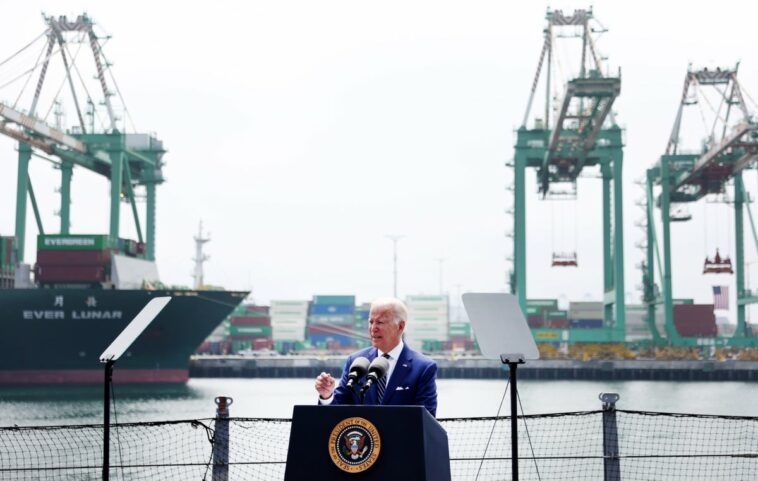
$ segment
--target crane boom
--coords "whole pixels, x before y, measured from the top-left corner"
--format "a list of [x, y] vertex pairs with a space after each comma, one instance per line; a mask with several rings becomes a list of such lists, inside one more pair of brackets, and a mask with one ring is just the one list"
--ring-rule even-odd
[[[87, 149], [84, 143], [69, 135], [59, 130], [48, 125], [42, 121], [34, 117], [25, 114], [4, 104], [0, 103], [0, 116], [7, 122], [3, 122], [2, 131], [8, 135], [21, 141], [20, 135], [30, 140], [22, 140], [31, 143], [48, 153], [52, 153], [52, 144], [59, 144], [67, 147], [80, 153], [87, 153]], [[17, 131], [9, 127], [7, 121], [16, 124], [20, 129], [25, 129], [30, 133], [25, 133], [21, 130]]]

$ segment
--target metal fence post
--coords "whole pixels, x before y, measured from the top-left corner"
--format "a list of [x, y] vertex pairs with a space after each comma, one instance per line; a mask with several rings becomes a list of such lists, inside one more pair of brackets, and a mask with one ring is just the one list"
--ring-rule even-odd
[[228, 481], [229, 461], [229, 406], [233, 403], [233, 399], [229, 397], [220, 396], [215, 398], [215, 402], [217, 406], [215, 425], [214, 441], [212, 447], [213, 470], [212, 475], [212, 481]]
[[600, 393], [599, 398], [603, 403], [603, 444], [604, 466], [604, 481], [621, 481], [618, 440], [618, 434], [615, 403], [619, 400], [620, 396], [616, 393]]

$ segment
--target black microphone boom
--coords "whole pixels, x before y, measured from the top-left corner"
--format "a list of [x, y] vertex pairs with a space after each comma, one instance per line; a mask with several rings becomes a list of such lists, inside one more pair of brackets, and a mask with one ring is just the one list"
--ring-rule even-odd
[[385, 376], [385, 375], [389, 369], [389, 362], [386, 358], [382, 357], [376, 357], [371, 363], [368, 369], [368, 373], [367, 380], [363, 387], [361, 392], [364, 393], [375, 383]]
[[359, 384], [359, 380], [364, 377], [367, 373], [369, 369], [369, 360], [364, 357], [357, 357], [353, 362], [350, 367], [348, 377], [347, 387], [353, 390], [354, 388], [354, 384]]

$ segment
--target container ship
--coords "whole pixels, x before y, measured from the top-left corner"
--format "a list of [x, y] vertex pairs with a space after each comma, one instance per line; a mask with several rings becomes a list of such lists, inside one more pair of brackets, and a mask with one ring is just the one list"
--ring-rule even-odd
[[[0, 103], [0, 134], [17, 141], [16, 218], [14, 235], [0, 238], [0, 383], [102, 383], [102, 369], [98, 357], [153, 296], [172, 296], [172, 300], [115, 365], [114, 382], [160, 382], [181, 383], [187, 381], [189, 357], [212, 330], [243, 300], [247, 293], [201, 289], [196, 277], [195, 289], [170, 289], [160, 283], [155, 261], [156, 189], [163, 181], [164, 143], [154, 134], [129, 131], [123, 115], [126, 109], [103, 49], [103, 37], [86, 13], [75, 18], [45, 16], [45, 32], [2, 64], [0, 73], [13, 76], [23, 71], [36, 78], [36, 87], [12, 93], [18, 104]], [[103, 234], [73, 233], [71, 218], [73, 169], [85, 169], [108, 180], [110, 196], [106, 203], [110, 208], [109, 230]], [[39, 206], [50, 200], [35, 197], [29, 165], [36, 156], [52, 163], [60, 175], [57, 233], [45, 221]], [[27, 209], [33, 211], [37, 229], [36, 261], [31, 263], [25, 258]], [[122, 210], [132, 215], [135, 241], [120, 234]], [[34, 62], [20, 53], [42, 46], [49, 53], [42, 61]], [[90, 52], [70, 59], [65, 56], [70, 41]], [[49, 104], [55, 109], [55, 123], [48, 123], [43, 114]], [[66, 79], [69, 83], [70, 98], [54, 87]], [[76, 83], [69, 72], [80, 72]], [[67, 120], [65, 111], [79, 114]], [[66, 66], [65, 70], [55, 69], [59, 61]], [[208, 258], [200, 253], [199, 263]]]
[[210, 290], [167, 289], [159, 284], [146, 282], [153, 264], [140, 258], [141, 244], [127, 240], [111, 243], [108, 236], [84, 235], [47, 235], [38, 237], [37, 262], [33, 270], [34, 286], [26, 288], [15, 288], [15, 278], [8, 276], [13, 270], [14, 237], [0, 238], [0, 245], [3, 249], [3, 287], [0, 291], [0, 384], [102, 383], [102, 373], [99, 356], [149, 300], [158, 296], [171, 296], [172, 300], [118, 362], [113, 374], [116, 383], [182, 383], [187, 381], [189, 357], [210, 333], [247, 296], [246, 292]]

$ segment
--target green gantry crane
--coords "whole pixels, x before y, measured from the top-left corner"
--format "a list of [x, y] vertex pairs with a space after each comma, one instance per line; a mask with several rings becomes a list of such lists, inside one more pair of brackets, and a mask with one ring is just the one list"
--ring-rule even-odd
[[[582, 339], [572, 339], [590, 342], [619, 342], [624, 340], [625, 327], [623, 245], [622, 182], [623, 145], [622, 130], [616, 123], [611, 109], [614, 101], [620, 93], [620, 75], [614, 77], [604, 75], [596, 45], [596, 35], [605, 31], [594, 19], [592, 10], [577, 10], [569, 16], [558, 10], [547, 10], [543, 45], [523, 122], [517, 132], [514, 162], [514, 249], [513, 270], [510, 276], [511, 291], [516, 294], [525, 313], [527, 301], [526, 236], [526, 192], [525, 177], [527, 168], [536, 168], [539, 194], [548, 197], [554, 188], [567, 184], [576, 190], [577, 178], [585, 167], [599, 166], [602, 179], [603, 222], [602, 227], [604, 270], [603, 282], [604, 294], [604, 329], [580, 329]], [[554, 48], [556, 40], [568, 38], [581, 40], [581, 56], [578, 76], [569, 80], [565, 86], [562, 99], [554, 106], [551, 94]], [[531, 128], [527, 125], [531, 108], [544, 65], [546, 70], [545, 79], [546, 90], [544, 119], [537, 119]], [[555, 106], [555, 116], [550, 115]]]
[[[643, 299], [647, 307], [647, 321], [657, 343], [678, 346], [758, 346], [758, 340], [746, 325], [745, 305], [758, 302], [758, 297], [745, 290], [744, 275], [744, 240], [743, 209], [747, 206], [754, 242], [758, 249], [758, 239], [741, 173], [758, 158], [758, 121], [750, 114], [737, 75], [739, 63], [735, 68], [688, 70], [677, 115], [665, 152], [658, 162], [646, 172], [646, 225], [647, 239], [646, 260], [643, 266]], [[690, 216], [676, 216], [675, 204], [696, 202], [709, 194], [724, 193], [729, 181], [733, 182], [735, 237], [735, 268], [737, 295], [737, 324], [735, 334], [731, 337], [698, 338], [681, 336], [674, 325], [673, 315], [671, 248], [671, 222], [689, 220]], [[720, 101], [710, 132], [704, 140], [701, 152], [687, 153], [680, 148], [682, 120], [685, 107], [696, 105], [706, 89], [713, 92]], [[654, 204], [660, 208], [661, 216], [663, 254], [661, 257], [655, 225]], [[666, 339], [657, 331], [655, 320], [657, 304], [663, 304]], [[661, 292], [656, 288], [655, 277], [656, 269], [661, 282]], [[654, 187], [659, 187], [661, 193], [655, 198]], [[709, 102], [704, 96], [702, 101]]]
[[[111, 98], [116, 94], [109, 87], [106, 74], [109, 65], [102, 50], [101, 38], [95, 34], [93, 21], [84, 14], [72, 21], [63, 16], [57, 18], [45, 17], [47, 27], [42, 36], [46, 37], [46, 44], [40, 59], [28, 75], [38, 72], [35, 92], [29, 110], [25, 112], [12, 105], [0, 104], [0, 133], [19, 141], [15, 232], [18, 263], [24, 260], [25, 230], [28, 195], [32, 205], [39, 233], [45, 234], [29, 174], [29, 164], [32, 156], [38, 156], [54, 162], [61, 172], [60, 203], [60, 234], [70, 234], [71, 183], [74, 165], [80, 166], [110, 179], [110, 237], [114, 242], [119, 236], [120, 202], [126, 201], [130, 203], [139, 242], [146, 243], [146, 259], [155, 260], [155, 186], [163, 182], [162, 157], [165, 152], [161, 141], [151, 134], [126, 134], [119, 131]], [[41, 94], [51, 62], [56, 58], [60, 58], [78, 119], [78, 125], [67, 131], [51, 126], [36, 116]], [[78, 88], [74, 78], [82, 79], [69, 46], [71, 40], [79, 45], [88, 44], [91, 51], [102, 96], [99, 104], [105, 107], [107, 118], [105, 128], [95, 129], [95, 103], [87, 89]], [[146, 193], [146, 213], [144, 238], [135, 200], [135, 186], [144, 186]], [[88, 98], [84, 110], [78, 99], [82, 92]], [[55, 158], [43, 157], [42, 153]]]

